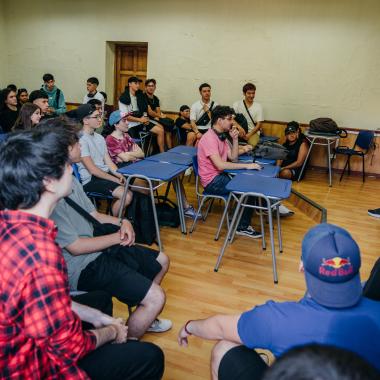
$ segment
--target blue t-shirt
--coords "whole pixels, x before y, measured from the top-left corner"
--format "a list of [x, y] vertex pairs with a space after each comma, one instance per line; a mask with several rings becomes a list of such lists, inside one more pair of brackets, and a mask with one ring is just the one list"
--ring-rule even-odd
[[353, 308], [339, 309], [326, 308], [318, 304], [311, 298], [306, 297], [297, 302], [287, 302], [281, 303], [270, 301], [242, 314], [238, 322], [238, 333], [243, 344], [249, 348], [257, 348], [268, 349], [277, 357], [293, 347], [313, 343], [337, 346], [355, 352], [366, 359], [380, 370], [380, 302], [364, 298]]

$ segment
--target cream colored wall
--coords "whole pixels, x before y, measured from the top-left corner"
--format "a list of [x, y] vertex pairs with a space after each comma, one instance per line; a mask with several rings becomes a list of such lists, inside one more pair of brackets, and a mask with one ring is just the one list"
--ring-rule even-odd
[[246, 81], [252, 81], [258, 85], [257, 100], [263, 104], [267, 120], [297, 120], [304, 123], [317, 116], [332, 116], [342, 127], [375, 128], [379, 127], [380, 73], [380, 2], [376, 0], [325, 0], [315, 1], [293, 0], [199, 0], [189, 1], [167, 0], [111, 0], [107, 2], [96, 0], [65, 1], [61, 0], [5, 0], [8, 6], [7, 12], [9, 43], [9, 80], [33, 88], [39, 88], [43, 72], [53, 72], [68, 101], [80, 102], [85, 91], [85, 80], [90, 76], [98, 76], [102, 87], [112, 92], [112, 70], [105, 62], [112, 62], [112, 52], [105, 41], [135, 41], [148, 42], [148, 75], [158, 79], [158, 93], [164, 109], [176, 110], [183, 103], [191, 103], [198, 98], [197, 86], [205, 80], [212, 85], [214, 97], [219, 103], [230, 104], [241, 96], [241, 85]]
[[7, 50], [6, 35], [5, 16], [4, 18], [5, 12], [5, 8], [4, 4], [2, 0], [0, 0], [0, 89], [10, 83], [7, 82], [8, 77], [7, 66]]

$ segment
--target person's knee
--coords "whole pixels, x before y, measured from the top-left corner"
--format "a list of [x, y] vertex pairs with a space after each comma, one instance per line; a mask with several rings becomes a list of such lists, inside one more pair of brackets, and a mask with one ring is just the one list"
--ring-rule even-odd
[[214, 345], [211, 356], [211, 361], [212, 371], [216, 374], [218, 374], [218, 369], [219, 371], [220, 364], [224, 357], [226, 353], [235, 347], [239, 346], [239, 344], [232, 342], [224, 340], [220, 341]]
[[170, 263], [170, 260], [168, 256], [162, 252], [160, 252], [157, 258], [157, 260], [160, 264], [162, 266], [162, 270], [165, 274], [168, 271]]
[[286, 169], [281, 171], [280, 170], [279, 177], [279, 178], [286, 179], [290, 179], [292, 178], [292, 174], [290, 170]]
[[144, 298], [142, 302], [142, 304], [147, 306], [149, 305], [155, 307], [161, 308], [165, 304], [166, 298], [165, 292], [164, 291], [160, 286], [153, 282], [148, 292]]

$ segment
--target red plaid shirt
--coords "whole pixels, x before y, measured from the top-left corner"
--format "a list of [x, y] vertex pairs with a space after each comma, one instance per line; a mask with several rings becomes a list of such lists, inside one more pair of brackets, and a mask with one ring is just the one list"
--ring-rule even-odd
[[87, 374], [76, 365], [77, 361], [96, 347], [96, 337], [91, 333], [82, 331], [80, 318], [71, 310], [66, 265], [59, 247], [55, 244], [56, 230], [53, 221], [27, 213], [16, 211], [0, 211], [0, 374], [0, 378], [45, 379], [87, 379]]

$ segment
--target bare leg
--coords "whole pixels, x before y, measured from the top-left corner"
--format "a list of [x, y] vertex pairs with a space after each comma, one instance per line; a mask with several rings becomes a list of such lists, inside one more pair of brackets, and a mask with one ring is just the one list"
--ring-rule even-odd
[[281, 171], [280, 170], [279, 177], [279, 178], [286, 179], [292, 179], [292, 174], [290, 170], [289, 169], [285, 169]]
[[164, 152], [165, 150], [165, 146], [164, 148], [165, 142], [165, 136], [164, 128], [160, 125], [156, 125], [149, 131], [151, 132], [157, 136], [157, 142], [160, 152]]
[[150, 327], [152, 323], [161, 312], [165, 303], [166, 297], [164, 292], [162, 288], [154, 282], [146, 295], [134, 312], [130, 316], [127, 323], [128, 327], [128, 337], [138, 339], [146, 332], [146, 330]]
[[[116, 198], [117, 199], [114, 203], [112, 207], [112, 214], [114, 215], [118, 215], [121, 199], [123, 195], [124, 190], [124, 186], [119, 186], [113, 191], [112, 196]], [[127, 195], [125, 200], [124, 209], [131, 203], [133, 196], [132, 192], [128, 190]]]
[[242, 345], [240, 344], [225, 340], [221, 340], [214, 346], [212, 351], [211, 358], [211, 374], [212, 380], [218, 380], [218, 373], [220, 364], [222, 359], [227, 352], [233, 348]]
[[186, 145], [189, 146], [193, 146], [196, 140], [196, 136], [194, 132], [190, 132], [187, 134], [187, 138]]
[[172, 138], [172, 133], [170, 132], [165, 132], [166, 142], [167, 148], [170, 149], [173, 147]]
[[162, 252], [160, 252], [156, 260], [161, 264], [162, 268], [161, 270], [156, 276], [153, 280], [155, 283], [159, 285], [161, 282], [164, 276], [167, 272], [169, 268], [169, 265], [170, 261], [167, 255], [166, 255]]

